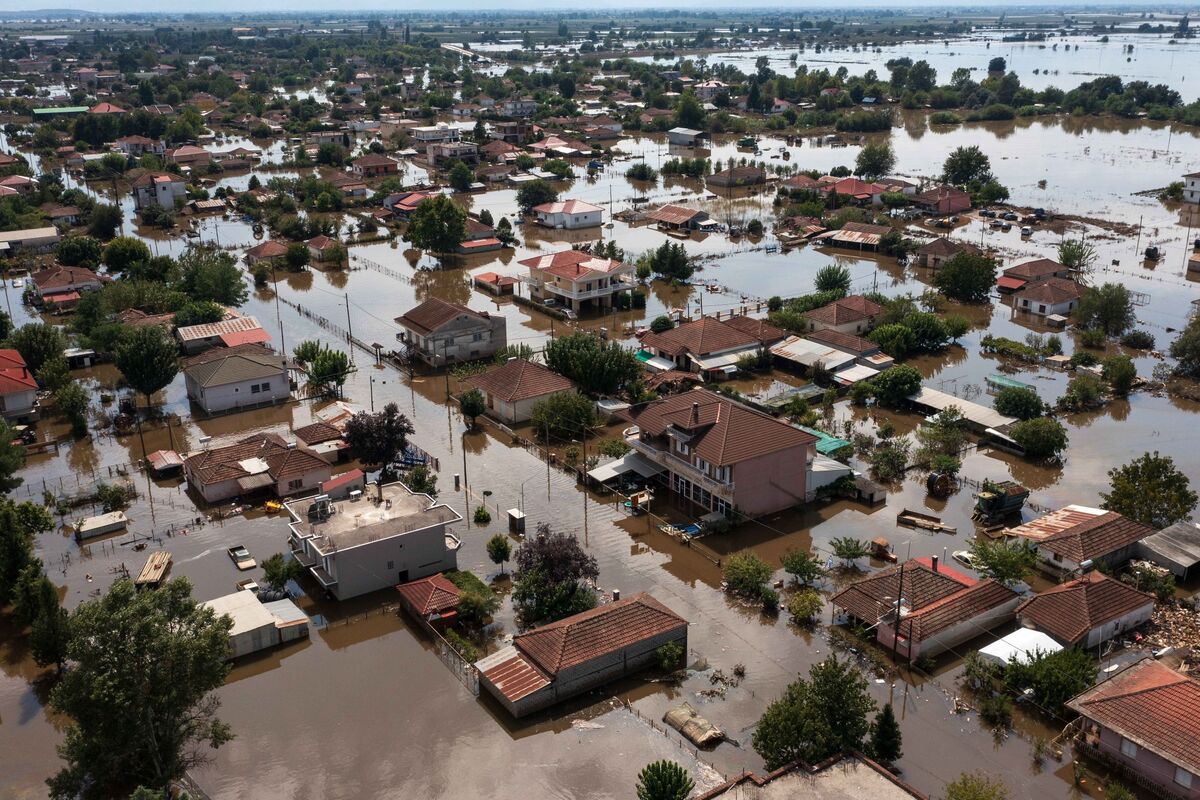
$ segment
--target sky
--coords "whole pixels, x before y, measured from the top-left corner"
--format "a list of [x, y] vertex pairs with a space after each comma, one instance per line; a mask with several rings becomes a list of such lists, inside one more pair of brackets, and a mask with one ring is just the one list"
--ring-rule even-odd
[[[373, 11], [480, 10], [500, 11], [506, 9], [547, 11], [545, 0], [415, 0], [401, 3], [395, 0], [255, 0], [249, 13], [321, 12], [346, 13]], [[630, 10], [640, 8], [753, 8], [836, 9], [838, 5], [830, 0], [766, 0], [762, 2], [738, 2], [734, 0], [599, 0], [588, 5], [589, 9]], [[48, 9], [74, 9], [97, 12], [157, 12], [179, 13], [185, 9], [173, 4], [166, 6], [158, 0], [13, 0], [0, 0], [0, 10], [13, 11]], [[1040, 5], [1029, 0], [922, 0], [911, 7], [989, 8]], [[208, 13], [247, 13], [247, 3], [236, 0], [211, 0], [201, 7]], [[1121, 6], [1163, 7], [1162, 0], [1125, 0]], [[855, 8], [894, 7], [885, 0], [869, 0]], [[1187, 6], [1200, 8], [1200, 2], [1170, 3], [1172, 7]], [[1059, 8], [1083, 3], [1047, 4]]]

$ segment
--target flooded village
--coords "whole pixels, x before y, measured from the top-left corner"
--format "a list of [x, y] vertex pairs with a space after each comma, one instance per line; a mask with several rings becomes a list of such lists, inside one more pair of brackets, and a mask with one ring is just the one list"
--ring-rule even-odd
[[1190, 798], [1200, 794], [1199, 649], [1200, 317], [1200, 43], [1185, 12], [1137, 10], [818, 11], [431, 12], [268, 16], [5, 11], [0, 34], [0, 491], [0, 797], [471, 797]]

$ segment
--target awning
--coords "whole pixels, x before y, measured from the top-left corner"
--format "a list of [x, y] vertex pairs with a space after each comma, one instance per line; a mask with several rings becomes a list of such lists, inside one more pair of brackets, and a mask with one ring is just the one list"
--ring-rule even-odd
[[992, 663], [1006, 666], [1012, 657], [1023, 663], [1030, 661], [1039, 652], [1049, 656], [1063, 649], [1058, 642], [1046, 634], [1036, 630], [1022, 628], [980, 649], [978, 654]]
[[636, 452], [630, 452], [620, 458], [596, 468], [588, 472], [588, 477], [597, 482], [604, 483], [628, 472], [636, 472], [643, 477], [650, 478], [664, 471], [663, 468], [649, 461]]
[[997, 282], [998, 289], [1003, 290], [1014, 291], [1021, 288], [1026, 284], [1025, 280], [1018, 278], [1006, 276], [1001, 276]]
[[753, 348], [736, 351], [736, 352], [702, 358], [690, 357], [691, 361], [696, 364], [699, 368], [706, 371], [711, 370], [719, 370], [729, 367], [735, 367], [742, 358], [747, 355], [753, 355], [757, 350], [757, 348]]
[[642, 362], [643, 366], [648, 370], [660, 372], [675, 369], [676, 365], [671, 361], [665, 358], [651, 354], [647, 351], [639, 351], [636, 355], [637, 359]]
[[239, 488], [243, 493], [273, 485], [275, 481], [269, 473], [265, 472], [248, 476], [238, 479], [238, 484]]

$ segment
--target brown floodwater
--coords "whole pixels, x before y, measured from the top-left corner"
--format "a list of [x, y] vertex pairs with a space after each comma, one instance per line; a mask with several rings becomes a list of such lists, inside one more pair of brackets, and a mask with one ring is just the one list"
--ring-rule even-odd
[[[194, 776], [212, 797], [510, 796], [628, 797], [637, 769], [657, 757], [675, 758], [704, 780], [763, 766], [748, 744], [756, 719], [787, 682], [832, 651], [823, 631], [805, 631], [732, 601], [721, 592], [718, 560], [749, 549], [776, 565], [788, 549], [814, 547], [825, 553], [833, 536], [887, 537], [901, 556], [948, 555], [974, 535], [969, 489], [942, 500], [929, 499], [917, 474], [890, 487], [885, 507], [838, 503], [773, 515], [689, 548], [660, 532], [651, 517], [630, 518], [610, 498], [579, 490], [572, 477], [490, 427], [471, 434], [446, 398], [458, 384], [439, 375], [405, 376], [359, 352], [345, 394], [363, 406], [395, 401], [415, 422], [417, 443], [440, 460], [442, 497], [465, 514], [482, 501], [494, 511], [490, 526], [461, 523], [459, 565], [491, 580], [498, 577], [483, 544], [500, 526], [501, 512], [522, 502], [531, 520], [576, 533], [599, 561], [602, 588], [650, 592], [690, 620], [690, 677], [679, 687], [628, 680], [519, 725], [462, 687], [418, 633], [384, 607], [393, 601], [388, 591], [339, 606], [305, 599], [319, 623], [310, 640], [239, 663], [219, 695], [238, 737]], [[1116, 280], [1147, 296], [1138, 318], [1163, 348], [1186, 321], [1200, 284], [1185, 280], [1182, 259], [1192, 217], [1132, 192], [1162, 186], [1193, 165], [1200, 150], [1193, 130], [1041, 120], [933, 131], [911, 114], [891, 136], [905, 174], [931, 174], [951, 147], [980, 142], [1020, 204], [1127, 222], [1144, 219], [1144, 239], [1164, 246], [1168, 258], [1148, 271], [1135, 256], [1136, 243], [1080, 223], [1100, 254], [1097, 280]], [[16, 499], [41, 498], [43, 488], [70, 495], [126, 474], [140, 492], [129, 513], [134, 533], [173, 553], [173, 574], [187, 576], [202, 600], [227, 593], [241, 577], [223, 552], [230, 544], [244, 543], [259, 560], [286, 547], [286, 523], [259, 511], [197, 526], [199, 510], [177, 481], [152, 481], [128, 468], [148, 450], [196, 448], [204, 436], [217, 445], [259, 431], [285, 431], [312, 421], [313, 400], [210, 419], [194, 417], [180, 377], [154, 399], [155, 412], [139, 434], [97, 430], [93, 437], [29, 459]], [[519, 275], [518, 259], [580, 241], [580, 235], [525, 227], [521, 247], [445, 265], [400, 243], [354, 246], [351, 271], [281, 275], [276, 287], [254, 291], [245, 308], [291, 348], [305, 338], [337, 338], [298, 308], [387, 347], [395, 340], [394, 318], [425, 297], [437, 296], [495, 311], [508, 319], [508, 340], [539, 348], [565, 324], [471, 289], [469, 276], [486, 270]], [[971, 714], [954, 715], [958, 658], [949, 653], [930, 678], [871, 676], [874, 697], [895, 702], [905, 735], [903, 776], [932, 794], [966, 768], [1002, 773], [1017, 797], [1064, 797], [1072, 792], [1069, 763], [1033, 764], [1029, 740], [1056, 735], [1058, 722], [1020, 713], [1013, 734], [997, 738]], [[1169, 455], [1200, 482], [1200, 428], [1196, 403], [1139, 393], [1097, 412], [1065, 417], [1072, 443], [1065, 464], [1052, 469], [984, 448], [967, 454], [962, 473], [975, 480], [1013, 478], [1032, 488], [1031, 508], [1098, 502], [1108, 469], [1150, 449]], [[863, 258], [814, 248], [769, 252], [770, 235], [758, 242], [713, 236], [686, 245], [707, 259], [693, 286], [652, 285], [647, 308], [578, 323], [623, 339], [627, 330], [671, 309], [722, 313], [810, 290], [817, 269], [834, 261], [850, 268], [855, 289], [920, 294], [929, 277], [885, 259]], [[6, 618], [0, 621], [0, 796], [42, 797], [44, 778], [55, 770], [62, 724], [43, 709], [47, 684]], [[983, 382], [1001, 363], [977, 350], [983, 333], [1019, 338], [1042, 329], [1000, 302], [962, 310], [974, 324], [959, 346], [912, 361], [930, 385], [987, 402]], [[126, 536], [81, 546], [57, 531], [39, 538], [39, 554], [72, 607], [144, 561]], [[703, 202], [720, 220], [770, 215], [769, 195], [708, 198], [694, 182], [632, 186], [621, 161], [592, 180], [578, 178], [565, 193], [624, 211], [635, 197]], [[688, 700], [737, 741], [700, 755], [715, 771], [612, 699], [627, 701], [650, 721]], [[1061, 236], [1041, 230], [1026, 240], [971, 222], [954, 234], [999, 248], [1006, 263], [1052, 252]], [[583, 238], [612, 239], [634, 255], [667, 239], [655, 230], [618, 221]], [[95, 398], [94, 413], [115, 411], [99, 398], [129, 393], [111, 365], [77, 373]], [[853, 162], [856, 149], [806, 145], [792, 148], [792, 163], [823, 170]], [[886, 418], [903, 434], [916, 428], [917, 417], [851, 408], [841, 403], [834, 415], [865, 432]], [[211, 218], [201, 223], [202, 238], [241, 248], [255, 241], [240, 219]], [[932, 535], [895, 527], [895, 513], [905, 507], [937, 514], [959, 533]], [[1066, 374], [1026, 367], [1015, 374], [1050, 401], [1065, 391]], [[745, 393], [765, 397], [804, 380], [779, 371], [734, 384]], [[705, 697], [713, 670], [744, 664], [747, 678], [720, 698]], [[656, 164], [672, 155], [659, 137], [624, 139], [619, 148]], [[504, 189], [470, 197], [472, 206], [513, 218], [516, 194]], [[669, 500], [655, 500], [654, 515], [682, 522], [693, 513]], [[179, 253], [184, 240], [155, 238], [156, 251]], [[506, 602], [494, 627], [512, 633], [511, 609]], [[40, 423], [41, 436], [66, 432], [61, 420]], [[1159, 360], [1138, 352], [1138, 372], [1148, 374]], [[737, 150], [722, 140], [711, 155], [728, 160]], [[465, 474], [467, 492], [453, 492], [453, 474]], [[17, 324], [32, 319], [29, 310], [13, 305]], [[782, 143], [766, 140], [765, 159]]]

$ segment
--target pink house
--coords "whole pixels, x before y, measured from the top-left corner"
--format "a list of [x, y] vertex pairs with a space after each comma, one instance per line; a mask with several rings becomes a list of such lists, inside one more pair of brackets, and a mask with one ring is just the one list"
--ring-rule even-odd
[[1176, 671], [1160, 661], [1148, 658], [1130, 666], [1103, 682], [1068, 701], [1067, 707], [1081, 715], [1081, 735], [1076, 741], [1077, 750], [1127, 774], [1159, 796], [1192, 800], [1200, 799], [1200, 682]]
[[662, 398], [618, 414], [638, 427], [638, 432], [627, 439], [634, 451], [663, 469], [659, 477], [677, 494], [688, 498], [706, 510], [727, 514], [736, 511], [750, 517], [767, 515], [804, 503], [807, 499], [807, 474], [814, 457], [816, 438], [786, 423], [704, 389], [693, 389], [686, 393]]

